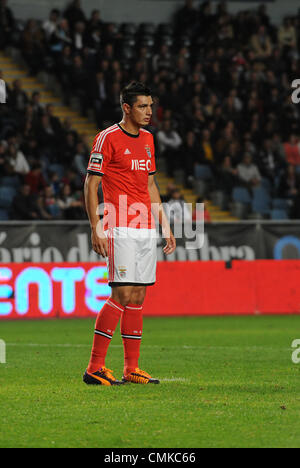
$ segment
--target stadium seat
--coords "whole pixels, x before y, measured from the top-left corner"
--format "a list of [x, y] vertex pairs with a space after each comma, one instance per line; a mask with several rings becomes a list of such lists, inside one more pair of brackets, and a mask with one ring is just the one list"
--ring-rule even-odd
[[272, 208], [275, 209], [284, 210], [288, 210], [289, 206], [288, 200], [279, 198], [272, 200]]
[[271, 204], [271, 199], [270, 195], [264, 187], [260, 186], [253, 189], [252, 211], [264, 215], [268, 215], [270, 214]]
[[258, 213], [262, 215], [269, 215], [270, 213], [270, 204], [268, 200], [266, 199], [253, 199], [252, 202], [252, 211], [256, 213]]
[[123, 23], [121, 26], [120, 31], [126, 36], [131, 36], [136, 34], [137, 30], [137, 25], [134, 23]]
[[172, 24], [168, 23], [160, 23], [157, 30], [159, 36], [164, 36], [164, 35], [168, 36], [172, 36], [173, 34], [173, 29]]
[[271, 192], [272, 188], [272, 186], [270, 180], [266, 178], [262, 178], [261, 185], [263, 188], [269, 192]]
[[155, 40], [153, 36], [149, 35], [146, 35], [141, 37], [141, 43], [142, 47], [153, 47], [155, 43]]
[[156, 27], [154, 23], [142, 23], [140, 26], [139, 31], [141, 35], [141, 36], [145, 36], [145, 35], [149, 36], [153, 36], [154, 35], [156, 31]]
[[289, 217], [287, 211], [283, 209], [272, 209], [271, 212], [271, 219], [274, 220], [285, 220], [289, 219]]
[[130, 60], [134, 57], [135, 53], [135, 49], [132, 47], [128, 45], [124, 44], [122, 48], [121, 53], [122, 60]]
[[207, 190], [207, 185], [205, 181], [200, 179], [201, 180], [195, 180], [194, 183], [194, 190], [197, 195], [202, 197], [203, 195], [204, 197]]
[[64, 167], [62, 165], [58, 164], [51, 164], [49, 167], [49, 171], [57, 173], [60, 179], [62, 179], [64, 177], [65, 171]]
[[233, 189], [232, 196], [233, 200], [236, 202], [246, 204], [251, 204], [251, 202], [252, 200], [248, 190], [246, 188], [242, 187], [236, 187]]
[[8, 211], [4, 209], [0, 209], [0, 221], [5, 221], [9, 220], [9, 218]]
[[173, 36], [167, 35], [163, 35], [165, 36], [159, 36], [159, 44], [163, 45], [167, 45], [168, 47], [172, 47], [174, 43], [174, 39]]
[[185, 171], [181, 169], [177, 169], [176, 171], [175, 169], [173, 176], [176, 184], [184, 184], [185, 182], [186, 174], [185, 176]]
[[0, 208], [9, 209], [12, 203], [14, 197], [16, 193], [16, 189], [14, 187], [0, 186]]
[[16, 188], [20, 186], [20, 179], [16, 176], [5, 176], [1, 178], [1, 186], [12, 187]]
[[296, 174], [300, 174], [300, 165], [299, 165], [297, 167], [296, 165], [295, 171], [296, 169]]
[[210, 166], [196, 164], [198, 165], [195, 166], [195, 178], [198, 179], [207, 180], [212, 179], [213, 176], [210, 168], [208, 167]]
[[240, 219], [246, 219], [249, 212], [249, 209], [247, 204], [238, 202], [235, 202], [231, 204], [231, 212], [232, 216], [236, 217]]
[[223, 210], [227, 210], [228, 208], [228, 204], [229, 200], [228, 199], [228, 195], [224, 192], [220, 190], [218, 190], [211, 193], [211, 199], [214, 205], [216, 205], [222, 209]]

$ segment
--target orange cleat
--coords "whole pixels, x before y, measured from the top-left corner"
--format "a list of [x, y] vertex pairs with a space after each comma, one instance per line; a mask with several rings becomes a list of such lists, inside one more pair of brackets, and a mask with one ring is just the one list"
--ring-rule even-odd
[[106, 386], [117, 385], [121, 385], [125, 382], [116, 380], [114, 376], [112, 375], [113, 371], [104, 367], [103, 366], [100, 370], [94, 373], [89, 373], [86, 371], [83, 377], [83, 380], [86, 384], [91, 385], [102, 385]]
[[143, 371], [138, 368], [136, 368], [136, 369], [128, 374], [124, 375], [122, 379], [123, 383], [128, 382], [140, 384], [147, 384], [151, 383], [154, 384], [158, 384], [161, 382], [157, 379], [153, 379], [147, 372]]

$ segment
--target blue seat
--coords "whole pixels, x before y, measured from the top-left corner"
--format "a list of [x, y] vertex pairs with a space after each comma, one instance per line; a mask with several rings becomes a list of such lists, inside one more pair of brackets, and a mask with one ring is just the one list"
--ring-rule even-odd
[[8, 211], [4, 209], [0, 209], [0, 221], [5, 221], [9, 220], [9, 218]]
[[198, 179], [207, 180], [212, 179], [213, 175], [212, 176], [212, 172], [209, 166], [197, 164], [195, 168], [195, 178]]
[[297, 165], [295, 168], [295, 170], [296, 174], [300, 174], [300, 165]]
[[232, 196], [233, 200], [236, 202], [246, 204], [251, 204], [252, 199], [251, 198], [249, 191], [246, 188], [242, 187], [236, 187], [233, 189]]
[[51, 164], [49, 167], [49, 171], [57, 173], [60, 179], [62, 179], [63, 178], [65, 174], [65, 170], [63, 165], [57, 164]]
[[272, 204], [272, 208], [275, 209], [284, 210], [288, 210], [289, 206], [288, 201], [286, 199], [276, 198], [277, 199], [273, 199]]
[[261, 183], [261, 187], [268, 191], [269, 193], [272, 189], [272, 186], [270, 180], [266, 178], [262, 178]]
[[283, 209], [272, 209], [271, 212], [271, 219], [276, 220], [285, 220], [289, 219], [289, 217], [287, 211]]
[[271, 199], [270, 195], [267, 191], [266, 189], [261, 186], [253, 188], [253, 195], [252, 208], [253, 212], [258, 213], [262, 215], [268, 215], [270, 214], [271, 204]]
[[53, 216], [54, 218], [58, 218], [61, 212], [61, 211], [58, 205], [56, 204], [52, 205], [50, 205], [47, 207], [48, 211], [52, 217]]
[[271, 201], [271, 197], [268, 191], [263, 185], [259, 185], [261, 186], [255, 187], [253, 189], [253, 199], [256, 200], [262, 201], [266, 201], [270, 202]]
[[16, 194], [16, 189], [13, 187], [0, 186], [0, 208], [8, 209], [11, 207], [12, 203], [13, 200]]
[[12, 187], [16, 188], [20, 186], [20, 179], [16, 176], [3, 176], [5, 177], [1, 178], [1, 186]]

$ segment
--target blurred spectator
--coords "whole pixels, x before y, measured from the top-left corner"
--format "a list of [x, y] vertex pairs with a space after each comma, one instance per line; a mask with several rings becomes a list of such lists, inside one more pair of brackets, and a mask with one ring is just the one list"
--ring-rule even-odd
[[29, 67], [31, 74], [35, 75], [43, 68], [45, 55], [46, 55], [45, 38], [43, 30], [38, 26], [36, 21], [31, 19], [27, 21], [25, 28], [22, 34], [21, 43], [21, 47], [23, 56]]
[[165, 158], [166, 160], [168, 170], [168, 174], [173, 174], [173, 170], [177, 167], [179, 163], [179, 159], [180, 155], [179, 150], [182, 144], [182, 140], [178, 132], [173, 128], [170, 120], [165, 120], [162, 124], [162, 128], [158, 131], [157, 136], [157, 140], [159, 148], [160, 157]]
[[290, 48], [296, 47], [297, 43], [297, 36], [295, 28], [292, 23], [290, 18], [285, 18], [282, 26], [280, 26], [278, 33], [278, 44], [280, 48], [285, 50], [285, 52], [289, 52]]
[[281, 169], [283, 169], [285, 165], [285, 162], [280, 156], [275, 149], [270, 139], [265, 139], [263, 142], [263, 146], [261, 152], [260, 150], [259, 156], [256, 160], [259, 170], [262, 176], [268, 178], [271, 182], [275, 179], [276, 175], [280, 173]]
[[4, 49], [5, 47], [9, 45], [12, 38], [12, 34], [15, 28], [15, 21], [14, 16], [11, 10], [7, 5], [7, 0], [0, 0], [0, 50]]
[[67, 19], [69, 24], [70, 24], [71, 29], [73, 29], [76, 23], [81, 22], [86, 23], [86, 18], [84, 13], [82, 9], [81, 8], [81, 4], [80, 0], [73, 0], [66, 9], [64, 13], [64, 17]]
[[[198, 197], [196, 201], [196, 206], [193, 210], [192, 217], [193, 222], [199, 221], [197, 222], [203, 222], [207, 223], [211, 222], [211, 216], [207, 208], [207, 206], [208, 200], [202, 197]], [[200, 204], [204, 204], [203, 209], [200, 210], [198, 205]]]
[[30, 188], [30, 193], [33, 194], [38, 194], [41, 190], [45, 188], [46, 184], [46, 182], [42, 173], [42, 168], [40, 163], [34, 163], [30, 171], [26, 176], [25, 178], [25, 182]]
[[173, 191], [177, 189], [177, 186], [172, 182], [171, 182], [167, 184], [166, 191], [165, 195], [161, 195], [162, 202], [165, 203], [166, 203], [171, 199]]
[[13, 86], [12, 90], [10, 94], [10, 104], [13, 108], [14, 110], [19, 111], [24, 111], [26, 106], [28, 103], [28, 99], [27, 95], [24, 91], [22, 86], [22, 82], [19, 78], [13, 82]]
[[282, 174], [280, 179], [278, 191], [279, 196], [284, 198], [295, 199], [300, 193], [300, 175], [296, 173], [295, 166], [290, 164]]
[[20, 175], [25, 175], [29, 173], [30, 169], [29, 165], [23, 153], [19, 150], [18, 150], [14, 144], [10, 144], [8, 147], [7, 155], [7, 161], [9, 165], [12, 169], [12, 173], [14, 173]]
[[37, 118], [40, 118], [44, 113], [44, 107], [42, 103], [41, 105], [40, 99], [41, 101], [41, 96], [39, 92], [38, 91], [34, 91], [32, 94], [31, 102], [30, 103], [32, 107], [33, 112]]
[[168, 210], [169, 218], [171, 223], [183, 222], [187, 222], [192, 221], [192, 216], [187, 205], [186, 204], [179, 189], [176, 188], [172, 193], [170, 198], [168, 202]]
[[77, 51], [81, 51], [84, 47], [86, 38], [85, 33], [85, 24], [86, 23], [78, 21], [80, 22], [76, 22], [72, 36], [73, 49]]
[[35, 196], [31, 194], [31, 190], [29, 185], [25, 184], [20, 189], [18, 194], [14, 198], [12, 203], [11, 212], [12, 218], [18, 220], [36, 220], [41, 218], [39, 210], [37, 203], [37, 200]]
[[50, 37], [49, 43], [50, 49], [54, 56], [59, 56], [60, 52], [61, 53], [65, 46], [73, 44], [72, 43], [72, 39], [68, 21], [65, 19], [61, 19], [58, 26], [53, 32]]
[[226, 155], [223, 162], [219, 168], [218, 173], [217, 184], [219, 189], [230, 195], [234, 186], [238, 185], [239, 181], [238, 174], [238, 169], [233, 166], [231, 157]]
[[192, 33], [197, 24], [198, 13], [194, 5], [194, 0], [185, 0], [185, 4], [176, 14], [175, 19], [176, 31], [180, 34], [188, 33]]
[[100, 10], [96, 9], [92, 11], [90, 19], [88, 21], [88, 25], [87, 27], [88, 31], [94, 31], [98, 30], [101, 31], [103, 25], [103, 21], [101, 19], [101, 15]]
[[65, 219], [81, 219], [85, 218], [84, 204], [76, 195], [72, 195], [70, 185], [65, 184], [62, 189], [60, 195], [58, 199], [58, 205], [60, 209], [63, 213]]
[[47, 185], [44, 189], [39, 200], [39, 205], [43, 218], [48, 219], [57, 219], [61, 217], [61, 211], [58, 202], [58, 200], [55, 194], [51, 185]]
[[257, 59], [261, 60], [269, 58], [272, 52], [272, 43], [270, 38], [266, 31], [266, 30], [265, 26], [261, 25], [258, 30], [257, 33], [252, 36], [251, 41], [251, 47], [254, 53], [254, 57]]
[[44, 21], [42, 26], [44, 31], [45, 31], [46, 39], [50, 39], [51, 35], [56, 31], [59, 23], [60, 13], [58, 9], [54, 9], [50, 11], [49, 19], [45, 21]]
[[287, 162], [292, 165], [300, 165], [300, 155], [299, 140], [295, 134], [292, 134], [290, 137], [288, 142], [284, 143], [283, 148], [284, 146], [285, 155]]
[[257, 166], [252, 162], [252, 156], [248, 153], [246, 153], [243, 158], [242, 162], [238, 165], [237, 170], [238, 177], [250, 188], [259, 185], [261, 181], [261, 176]]
[[84, 177], [86, 173], [86, 169], [88, 162], [88, 158], [89, 160], [88, 154], [86, 154], [83, 143], [81, 141], [77, 143], [76, 148], [76, 154], [74, 158], [74, 164], [73, 162], [74, 167], [78, 174], [82, 177]]

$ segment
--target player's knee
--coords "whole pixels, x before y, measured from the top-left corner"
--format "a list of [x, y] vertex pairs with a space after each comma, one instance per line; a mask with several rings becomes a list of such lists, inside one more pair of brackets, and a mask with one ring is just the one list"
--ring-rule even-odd
[[129, 304], [131, 300], [131, 296], [130, 293], [124, 292], [120, 293], [119, 292], [118, 298], [116, 300], [124, 307], [125, 307]]
[[131, 295], [131, 299], [130, 301], [132, 304], [141, 305], [143, 304], [145, 297], [145, 292], [142, 288], [141, 290], [137, 290], [133, 291]]

